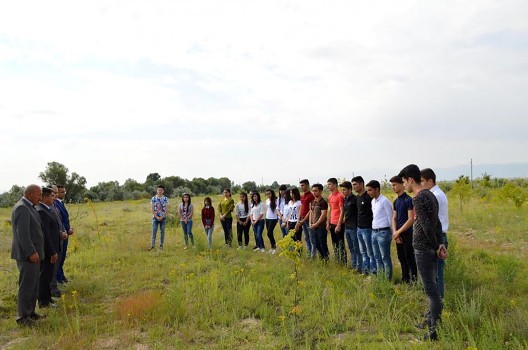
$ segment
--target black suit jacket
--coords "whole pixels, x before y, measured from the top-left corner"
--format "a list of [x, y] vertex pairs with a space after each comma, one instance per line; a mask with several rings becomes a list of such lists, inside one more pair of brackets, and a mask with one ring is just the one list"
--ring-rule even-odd
[[42, 225], [42, 229], [44, 237], [44, 245], [45, 257], [48, 258], [55, 254], [60, 254], [60, 223], [58, 218], [56, 214], [52, 209], [41, 203], [39, 203], [36, 207], [41, 219]]

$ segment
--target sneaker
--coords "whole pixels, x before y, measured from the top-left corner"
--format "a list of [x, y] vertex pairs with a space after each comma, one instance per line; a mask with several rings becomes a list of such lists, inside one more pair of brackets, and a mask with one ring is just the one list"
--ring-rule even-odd
[[185, 250], [189, 247], [186, 246], [185, 245], [183, 249]]
[[238, 246], [237, 250], [243, 249], [242, 248], [242, 246]]
[[152, 246], [150, 246], [148, 250], [149, 251], [153, 250], [155, 248]]
[[260, 250], [261, 253], [264, 253], [265, 251], [264, 247], [263, 249], [262, 247]]
[[162, 245], [158, 248], [161, 250], [163, 250], [163, 246]]
[[252, 250], [255, 252], [259, 251], [260, 249], [261, 248], [256, 247]]
[[276, 249], [271, 249], [270, 251], [270, 255], [271, 253], [272, 255], [276, 253]]

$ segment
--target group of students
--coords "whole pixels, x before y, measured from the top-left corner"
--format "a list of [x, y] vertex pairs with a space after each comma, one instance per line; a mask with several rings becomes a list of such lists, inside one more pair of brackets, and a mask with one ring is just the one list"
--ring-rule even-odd
[[[259, 191], [242, 192], [236, 205], [229, 188], [223, 190], [224, 195], [217, 208], [225, 239], [225, 246], [230, 247], [232, 243], [233, 215], [236, 222], [238, 249], [246, 249], [249, 244], [249, 230], [253, 227], [255, 242], [254, 252], [266, 252], [263, 234], [265, 226], [270, 245], [269, 253], [276, 254], [275, 226], [279, 225], [283, 236], [293, 230], [293, 239], [300, 242], [304, 234], [308, 257], [315, 258], [317, 254], [325, 261], [329, 259], [327, 236], [329, 231], [336, 261], [347, 266], [347, 255], [345, 241], [350, 253], [350, 267], [363, 275], [380, 274], [391, 281], [393, 272], [390, 244], [395, 240], [397, 255], [402, 269], [402, 282], [409, 283], [415, 282], [419, 274], [430, 304], [429, 311], [421, 327], [428, 327], [427, 339], [437, 339], [436, 326], [440, 317], [444, 292], [444, 261], [447, 256], [448, 205], [446, 196], [436, 184], [436, 175], [430, 168], [421, 170], [413, 163], [389, 180], [397, 197], [393, 203], [381, 193], [381, 184], [374, 179], [366, 184], [360, 175], [338, 185], [337, 178], [329, 178], [326, 185], [330, 193], [326, 200], [323, 196], [323, 184], [310, 185], [307, 179], [300, 181], [300, 188], [288, 188], [284, 185], [280, 185], [278, 196], [272, 188], [265, 191], [266, 200], [262, 201]], [[155, 196], [151, 200], [153, 216], [152, 237], [150, 250], [154, 248], [157, 228], [161, 229], [161, 248], [163, 247], [165, 218], [168, 208], [168, 200], [163, 194], [164, 188], [160, 185]], [[190, 194], [183, 194], [178, 212], [184, 235], [186, 250], [189, 240], [194, 247], [194, 240], [191, 230], [194, 210]], [[216, 214], [210, 197], [205, 197], [201, 218], [208, 240], [209, 248], [212, 249], [212, 235]], [[413, 199], [404, 191], [414, 193]]]

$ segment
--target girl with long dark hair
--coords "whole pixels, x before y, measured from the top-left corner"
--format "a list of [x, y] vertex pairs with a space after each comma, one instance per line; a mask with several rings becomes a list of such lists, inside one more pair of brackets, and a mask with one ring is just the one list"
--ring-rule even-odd
[[185, 245], [184, 249], [187, 249], [188, 245], [188, 241], [190, 237], [191, 244], [194, 248], [194, 238], [192, 232], [192, 225], [193, 221], [192, 220], [194, 211], [194, 207], [191, 203], [191, 196], [185, 192], [182, 196], [182, 202], [179, 206], [178, 213], [180, 220], [184, 236]]
[[274, 236], [274, 229], [277, 224], [278, 220], [278, 216], [277, 212], [278, 208], [278, 201], [276, 197], [275, 192], [271, 189], [266, 189], [265, 193], [267, 197], [266, 202], [266, 209], [267, 207], [266, 214], [265, 223], [267, 231], [267, 235], [270, 241], [271, 248], [269, 252], [274, 255], [276, 251], [276, 244]]
[[279, 215], [281, 230], [283, 237], [288, 234], [288, 216], [290, 209], [290, 203], [291, 199], [290, 190], [287, 189], [285, 185], [281, 185], [284, 189], [278, 192], [282, 194], [279, 199]]
[[[250, 215], [250, 210], [248, 202], [248, 195], [243, 191], [240, 195], [240, 200], [237, 204], [235, 208], [235, 214], [237, 222], [237, 231], [238, 249], [244, 249], [248, 247], [249, 241], [249, 231], [251, 226]], [[242, 236], [244, 236], [244, 243], [242, 240]]]
[[212, 248], [212, 236], [214, 228], [215, 211], [212, 205], [212, 201], [210, 197], [205, 197], [204, 202], [204, 206], [202, 210], [202, 223], [203, 223], [208, 242], [208, 246], [211, 251]]
[[225, 239], [225, 247], [231, 247], [232, 237], [232, 220], [233, 222], [232, 213], [235, 206], [234, 201], [231, 196], [231, 189], [225, 188], [223, 192], [224, 197], [219, 204], [218, 208], [221, 222], [224, 233]]
[[250, 216], [251, 222], [253, 226], [255, 237], [256, 247], [253, 251], [258, 251], [265, 252], [264, 241], [262, 237], [264, 226], [265, 221], [264, 220], [265, 210], [264, 203], [262, 203], [260, 193], [256, 192], [252, 194], [252, 207], [250, 211]]
[[298, 221], [299, 217], [299, 209], [301, 205], [300, 197], [300, 193], [298, 188], [291, 188], [290, 193], [291, 199], [289, 203], [289, 210], [287, 219], [288, 225], [288, 230], [295, 230], [294, 241], [302, 241], [302, 227], [299, 226], [296, 230], [296, 225]]

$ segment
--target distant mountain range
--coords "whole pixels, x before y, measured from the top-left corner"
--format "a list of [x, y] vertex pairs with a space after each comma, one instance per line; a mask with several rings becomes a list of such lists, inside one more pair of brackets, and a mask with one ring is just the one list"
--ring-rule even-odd
[[[528, 178], [528, 163], [518, 163], [496, 164], [477, 164], [473, 163], [473, 179], [479, 178], [485, 173], [489, 174], [492, 178]], [[471, 168], [470, 164], [446, 168], [437, 168], [433, 169], [437, 176], [437, 180], [456, 180], [460, 175], [471, 176]]]

